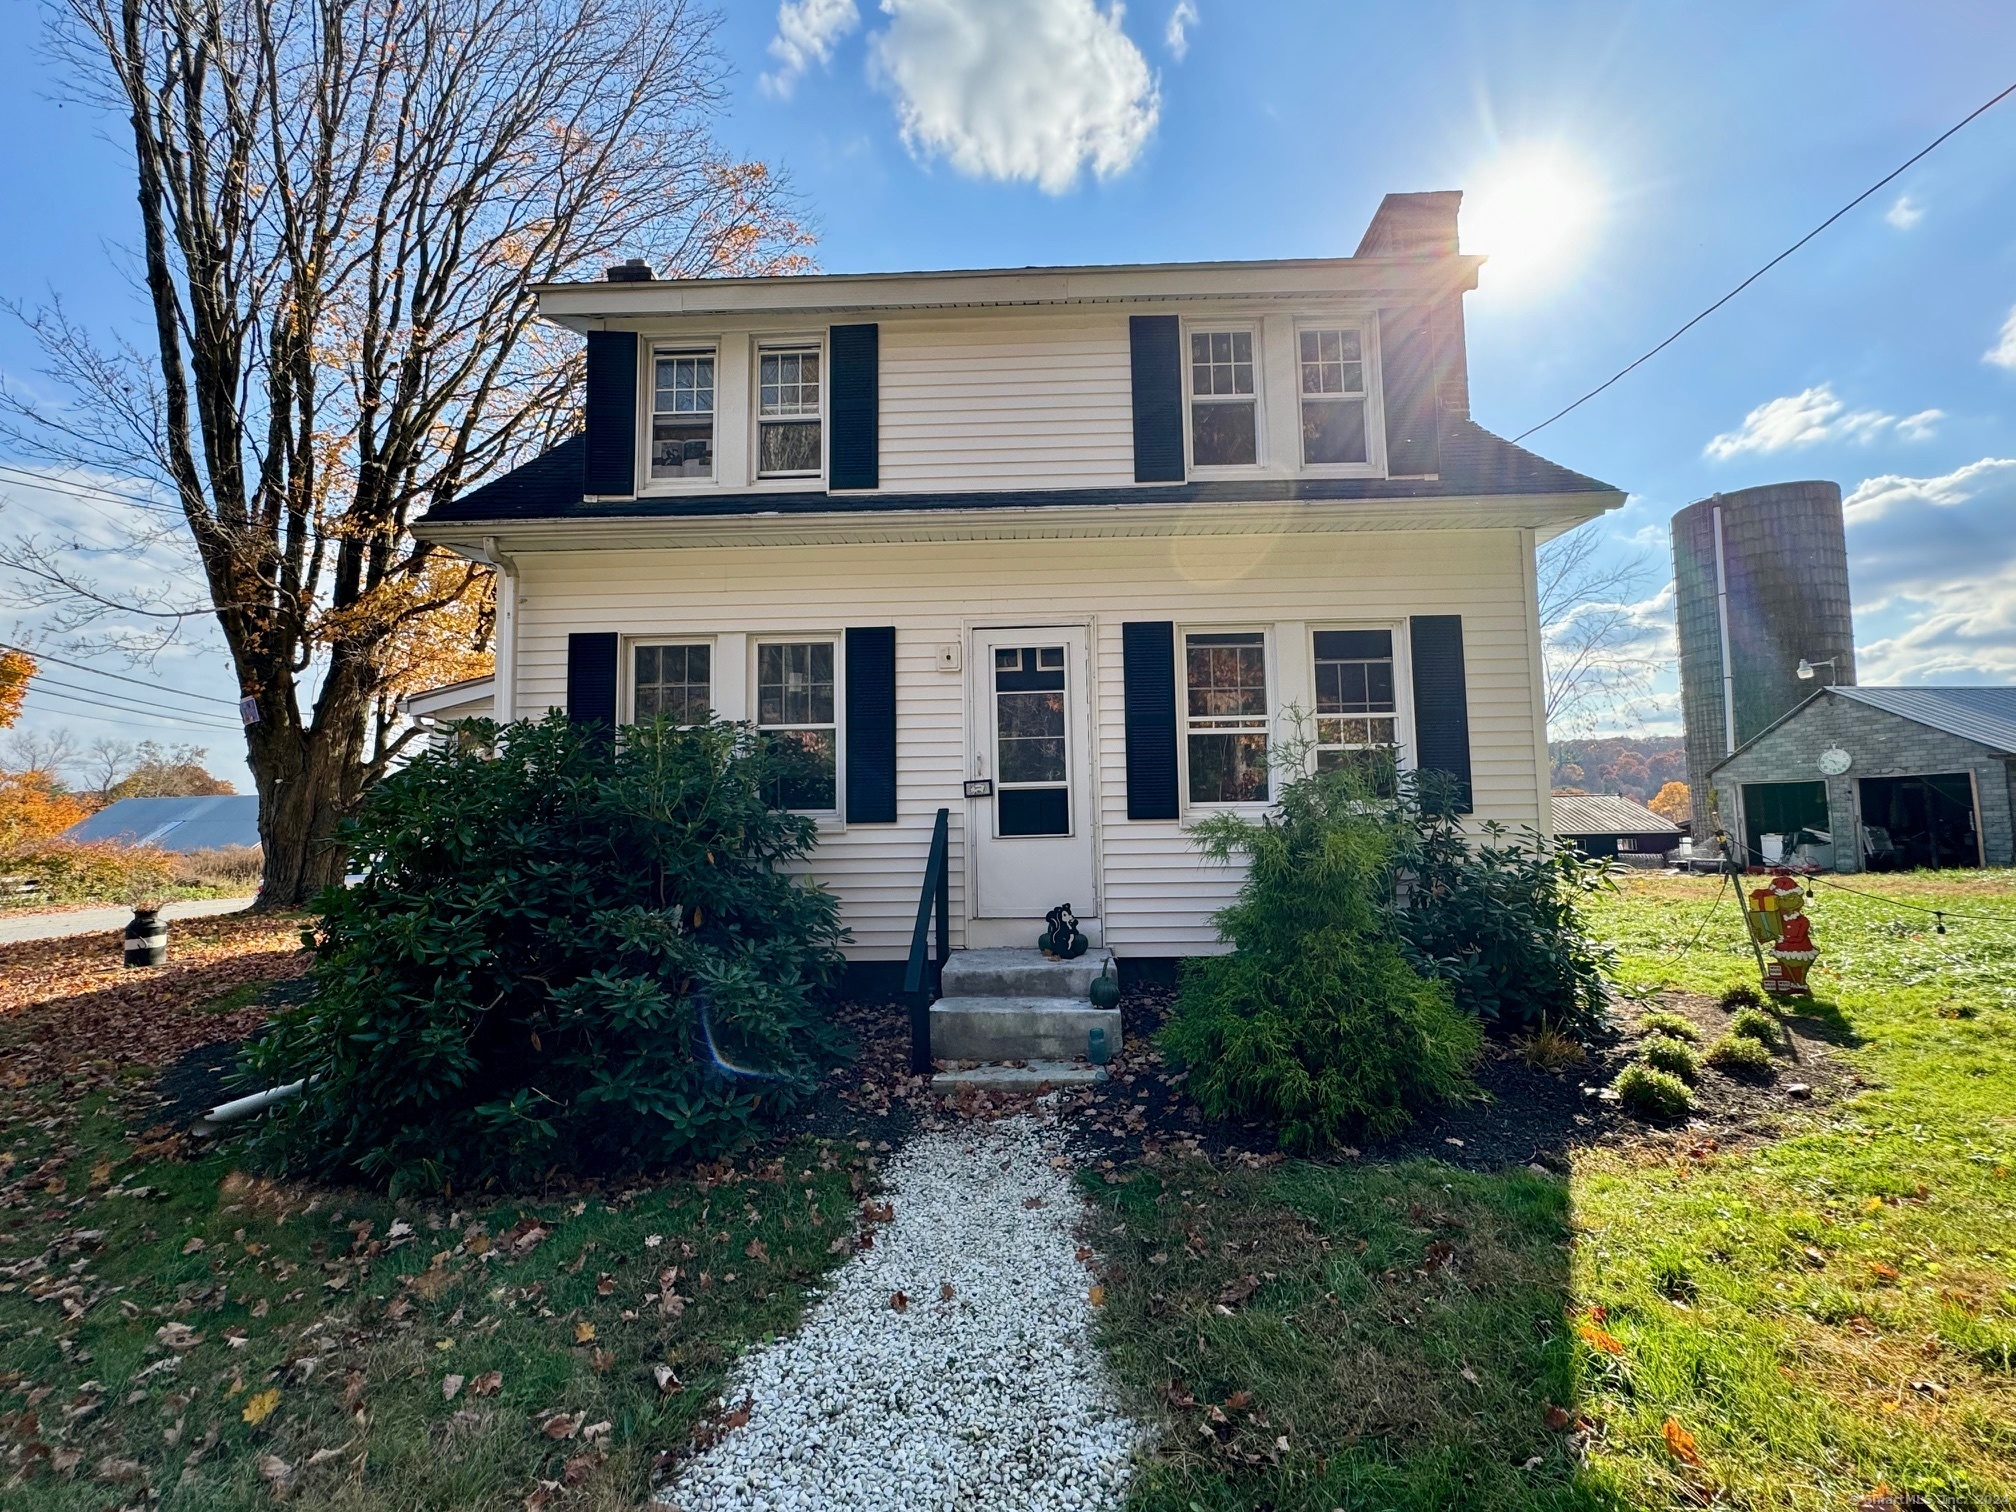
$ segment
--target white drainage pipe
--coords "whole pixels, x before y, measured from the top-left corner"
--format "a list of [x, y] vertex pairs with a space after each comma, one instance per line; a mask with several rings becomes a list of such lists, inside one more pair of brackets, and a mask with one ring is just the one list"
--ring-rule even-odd
[[217, 1132], [225, 1125], [298, 1095], [312, 1082], [320, 1080], [320, 1075], [248, 1095], [213, 1107], [192, 1125], [192, 1132], [200, 1136], [206, 1136]]

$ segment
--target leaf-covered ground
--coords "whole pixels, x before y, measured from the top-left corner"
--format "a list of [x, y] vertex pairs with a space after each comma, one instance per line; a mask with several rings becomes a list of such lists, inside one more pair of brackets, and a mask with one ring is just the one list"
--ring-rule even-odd
[[[1980, 1508], [2016, 1498], [2016, 876], [1952, 874], [1849, 880], [1897, 904], [1821, 887], [1812, 914], [1823, 955], [1816, 1006], [1798, 1020], [1800, 1061], [1781, 1051], [1772, 1088], [1720, 1088], [1711, 1122], [1619, 1136], [1604, 1117], [1572, 1124], [1557, 1159], [1484, 1172], [1429, 1158], [1338, 1165], [1157, 1155], [1090, 1187], [1105, 1203], [1101, 1241], [1110, 1255], [1106, 1341], [1141, 1402], [1158, 1407], [1170, 1431], [1132, 1501], [1138, 1509], [1337, 1508]], [[1680, 1006], [1715, 1029], [1714, 996], [1756, 975], [1732, 904], [1712, 879], [1630, 879], [1596, 919], [1623, 952], [1624, 1022], [1642, 1007]], [[1904, 903], [1949, 910], [1946, 930]]]
[[358, 1193], [275, 1186], [238, 1172], [228, 1154], [203, 1154], [155, 1115], [147, 1081], [190, 1048], [239, 1037], [260, 1019], [259, 986], [300, 973], [299, 920], [225, 919], [179, 926], [170, 967], [124, 972], [116, 935], [0, 947], [0, 1483], [5, 1508], [256, 1508], [283, 1494], [305, 1505], [377, 1507], [636, 1506], [661, 1456], [713, 1431], [710, 1408], [727, 1367], [742, 1349], [795, 1323], [806, 1286], [853, 1249], [880, 1152], [854, 1141], [805, 1139], [753, 1161], [711, 1166], [651, 1185], [555, 1191], [545, 1200], [396, 1203]]

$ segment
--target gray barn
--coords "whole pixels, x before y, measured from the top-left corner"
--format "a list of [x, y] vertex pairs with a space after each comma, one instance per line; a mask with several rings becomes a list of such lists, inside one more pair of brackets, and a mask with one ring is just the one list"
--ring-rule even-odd
[[1710, 772], [1715, 815], [1740, 857], [1755, 866], [1791, 860], [1841, 872], [1938, 867], [2008, 866], [2016, 863], [2016, 797], [2016, 687], [1825, 687], [1739, 748]]

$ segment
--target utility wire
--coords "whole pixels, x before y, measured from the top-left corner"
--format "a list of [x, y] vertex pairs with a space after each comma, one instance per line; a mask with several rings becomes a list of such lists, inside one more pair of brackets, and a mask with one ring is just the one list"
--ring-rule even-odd
[[235, 733], [241, 728], [195, 715], [175, 714], [152, 715], [143, 713], [138, 715], [128, 706], [112, 703], [82, 695], [48, 689], [43, 691], [40, 696], [105, 709], [125, 715], [129, 723], [137, 719], [173, 723], [224, 732]]
[[1902, 908], [1933, 914], [1937, 917], [1947, 917], [2010, 924], [2016, 924], [2016, 916], [1972, 913], [1920, 904], [1876, 894], [1843, 885], [1822, 877], [1816, 877], [1811, 880], [1856, 896]]
[[117, 698], [125, 700], [120, 706], [215, 720], [219, 718], [205, 710], [198, 710], [155, 702], [119, 692], [68, 683], [45, 675], [37, 678], [30, 686], [64, 689], [74, 693]]
[[1969, 124], [2016, 91], [2014, 83], [1984, 103], [1890, 173], [1875, 183], [1688, 321], [1662, 341], [1602, 383], [1551, 416], [1513, 438], [1515, 443], [1521, 442], [1593, 399], [1669, 346], [1863, 202], [1884, 188]]
[[95, 498], [155, 510], [171, 507], [160, 499], [147, 499], [39, 473], [8, 464], [0, 463], [0, 476], [23, 485], [82, 498]]
[[[112, 673], [23, 646], [0, 642], [0, 650], [11, 650], [30, 657], [72, 669], [158, 691], [166, 691], [156, 683]], [[181, 696], [221, 705], [235, 710], [238, 706], [236, 700], [172, 689]]]
[[1725, 869], [1721, 875], [1721, 881], [1716, 895], [1703, 915], [1692, 939], [1679, 953], [1683, 955], [1691, 954], [1705, 933], [1708, 924], [1712, 921], [1724, 895], [1728, 890], [1729, 874]]

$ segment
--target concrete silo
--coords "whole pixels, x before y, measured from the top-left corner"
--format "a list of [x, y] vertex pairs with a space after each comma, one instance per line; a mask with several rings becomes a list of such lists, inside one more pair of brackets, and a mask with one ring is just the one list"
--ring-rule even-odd
[[[1833, 482], [1809, 481], [1762, 486], [1709, 497], [1676, 513], [1671, 524], [1686, 753], [1696, 841], [1704, 846], [1713, 832], [1707, 775], [1712, 766], [1822, 686], [1856, 683], [1844, 522], [1839, 486]], [[1796, 675], [1802, 659], [1816, 669], [1810, 681]]]

